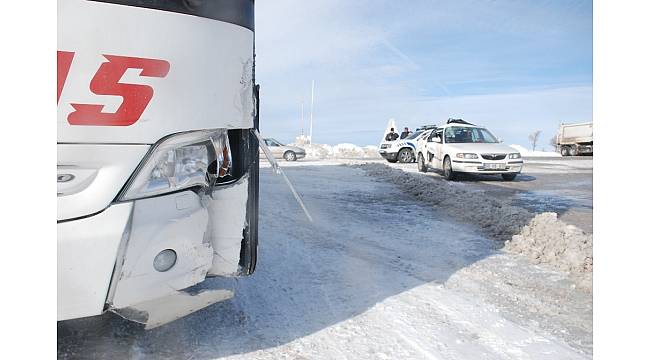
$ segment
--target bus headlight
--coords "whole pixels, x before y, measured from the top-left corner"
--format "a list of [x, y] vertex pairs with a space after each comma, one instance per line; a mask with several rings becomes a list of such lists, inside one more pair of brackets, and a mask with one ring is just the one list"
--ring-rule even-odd
[[232, 162], [226, 129], [222, 129], [206, 131], [194, 131], [172, 135], [159, 141], [140, 165], [134, 176], [128, 183], [119, 199], [123, 201], [153, 196], [198, 186], [203, 187], [209, 186], [211, 179], [215, 179], [225, 175], [229, 170]]

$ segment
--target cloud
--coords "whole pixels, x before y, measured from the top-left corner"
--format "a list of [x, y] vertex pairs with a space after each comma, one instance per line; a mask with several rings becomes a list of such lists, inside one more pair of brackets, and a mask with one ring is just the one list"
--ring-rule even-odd
[[361, 144], [374, 143], [388, 118], [394, 117], [403, 125], [416, 126], [425, 122], [439, 122], [451, 116], [465, 117], [492, 127], [504, 140], [524, 143], [529, 132], [538, 128], [550, 137], [558, 122], [582, 121], [591, 119], [592, 47], [591, 3], [584, 1], [549, 2], [545, 1], [518, 2], [461, 0], [457, 1], [345, 1], [341, 0], [313, 1], [274, 0], [256, 2], [257, 81], [261, 83], [261, 131], [278, 138], [290, 140], [300, 132], [300, 105], [302, 100], [308, 119], [311, 79], [316, 80], [314, 139], [318, 141], [333, 143], [350, 142]]

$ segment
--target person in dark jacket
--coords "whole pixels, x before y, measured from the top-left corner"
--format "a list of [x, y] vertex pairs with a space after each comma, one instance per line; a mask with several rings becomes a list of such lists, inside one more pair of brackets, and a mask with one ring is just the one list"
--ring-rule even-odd
[[385, 140], [388, 141], [393, 141], [398, 139], [399, 137], [399, 136], [394, 130], [394, 128], [391, 128], [389, 133], [386, 135]]
[[401, 133], [400, 138], [400, 139], [404, 139], [408, 137], [410, 134], [411, 136], [411, 131], [407, 128], [409, 127], [405, 127], [403, 132]]

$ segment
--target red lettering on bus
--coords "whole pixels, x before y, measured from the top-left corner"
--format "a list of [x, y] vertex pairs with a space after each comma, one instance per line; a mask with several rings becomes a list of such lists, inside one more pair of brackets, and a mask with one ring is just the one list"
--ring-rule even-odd
[[86, 104], [70, 103], [75, 110], [67, 116], [68, 122], [72, 125], [118, 126], [128, 126], [137, 122], [152, 98], [154, 93], [153, 87], [147, 85], [119, 83], [119, 81], [128, 69], [141, 69], [139, 76], [163, 78], [168, 74], [171, 65], [165, 60], [109, 55], [103, 55], [108, 61], [101, 64], [90, 83], [90, 89], [94, 94], [119, 96], [124, 99], [115, 113], [108, 113], [102, 112], [104, 105], [98, 104]]
[[57, 51], [57, 105], [59, 100], [66, 80], [72, 63], [75, 52]]

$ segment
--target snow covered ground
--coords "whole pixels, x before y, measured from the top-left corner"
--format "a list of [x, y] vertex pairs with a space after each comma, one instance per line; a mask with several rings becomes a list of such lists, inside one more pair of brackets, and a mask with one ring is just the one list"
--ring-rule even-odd
[[[58, 350], [60, 358], [243, 359], [355, 359], [362, 358], [395, 359], [589, 359], [592, 355], [592, 296], [579, 288], [569, 274], [544, 265], [536, 265], [523, 256], [501, 250], [489, 231], [464, 221], [444, 203], [435, 205], [404, 192], [393, 182], [368, 174], [367, 169], [338, 165], [343, 161], [328, 161], [282, 163], [313, 217], [315, 223], [308, 223], [280, 176], [274, 176], [266, 165], [262, 168], [260, 182], [260, 246], [258, 268], [252, 277], [235, 280], [211, 279], [210, 286], [235, 288], [236, 296], [177, 321], [149, 331], [112, 315], [58, 323]], [[460, 189], [480, 189], [480, 184], [460, 182], [450, 185]]]
[[381, 159], [381, 158], [378, 152], [378, 147], [373, 145], [359, 146], [348, 143], [344, 143], [335, 145], [321, 144], [290, 144], [306, 149], [306, 160], [342, 159]]
[[519, 145], [514, 144], [509, 146], [513, 148], [520, 152], [520, 154], [524, 157], [561, 157], [561, 154], [557, 152], [553, 151], [542, 151], [538, 150], [534, 151], [526, 148], [520, 145]]

